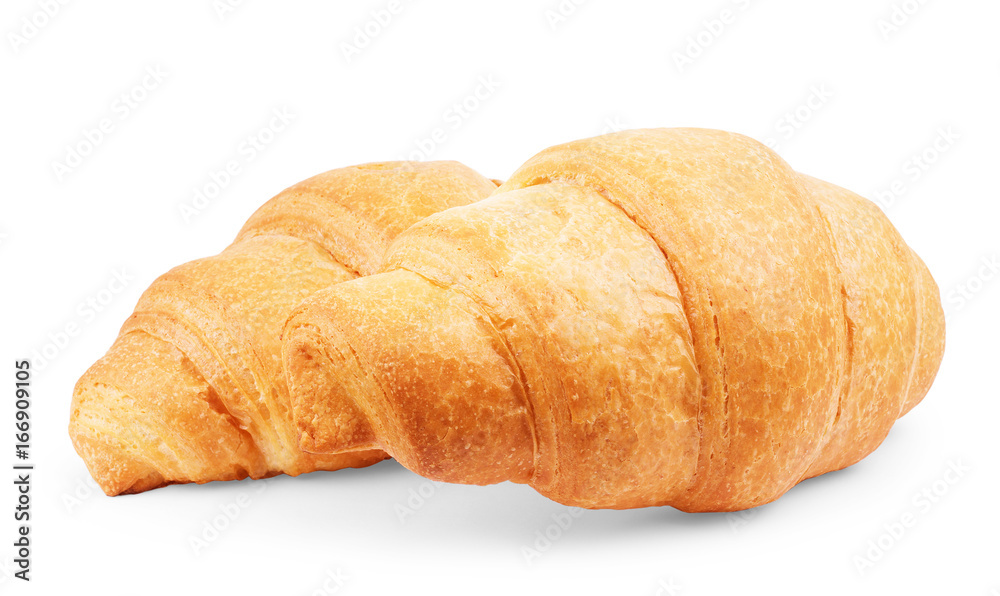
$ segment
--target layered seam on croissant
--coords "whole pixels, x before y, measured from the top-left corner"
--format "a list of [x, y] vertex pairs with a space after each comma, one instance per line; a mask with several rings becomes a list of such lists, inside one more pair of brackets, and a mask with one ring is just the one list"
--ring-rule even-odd
[[669, 505], [688, 511], [738, 510], [773, 501], [803, 479], [858, 463], [883, 441], [894, 422], [925, 396], [936, 373], [944, 350], [944, 321], [937, 288], [927, 269], [874, 204], [844, 189], [797, 173], [767, 147], [740, 135], [700, 129], [662, 129], [625, 132], [553, 147], [530, 160], [488, 200], [432, 216], [407, 230], [391, 245], [383, 272], [317, 292], [296, 309], [285, 328], [284, 357], [295, 421], [307, 452], [342, 455], [382, 448], [413, 471], [436, 480], [476, 484], [518, 481], [561, 503], [594, 509]]
[[371, 449], [349, 454], [317, 455], [302, 452], [292, 418], [280, 354], [280, 333], [290, 311], [313, 292], [378, 270], [389, 242], [409, 225], [436, 212], [482, 199], [496, 189], [496, 184], [455, 162], [392, 162], [351, 167], [327, 172], [289, 188], [260, 208], [249, 220], [232, 245], [216, 256], [191, 262], [160, 276], [145, 293], [108, 353], [83, 374], [74, 391], [70, 428], [73, 444], [106, 494], [136, 493], [168, 484], [265, 477], [370, 465], [387, 457], [383, 451]]

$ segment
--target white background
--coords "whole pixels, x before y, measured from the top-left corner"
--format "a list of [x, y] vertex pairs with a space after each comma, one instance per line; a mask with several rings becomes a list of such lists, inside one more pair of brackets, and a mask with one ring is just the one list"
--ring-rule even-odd
[[[388, 25], [370, 24], [389, 1], [245, 2], [221, 16], [212, 0], [147, 3], [120, 1], [69, 2], [48, 19], [35, 0], [6, 0], [0, 10], [0, 153], [2, 328], [0, 447], [0, 593], [202, 594], [577, 593], [605, 594], [997, 594], [1000, 586], [997, 375], [1000, 284], [981, 263], [1000, 253], [997, 171], [1000, 92], [999, 5], [991, 0], [868, 0], [568, 1], [404, 0]], [[743, 515], [686, 515], [671, 509], [586, 512], [557, 532], [570, 511], [521, 486], [476, 487], [429, 485], [391, 461], [363, 470], [252, 482], [172, 487], [133, 497], [107, 498], [95, 490], [66, 433], [72, 386], [81, 373], [108, 348], [144, 288], [168, 267], [224, 249], [253, 209], [288, 185], [337, 166], [409, 156], [439, 127], [437, 146], [424, 145], [424, 157], [461, 160], [491, 177], [502, 178], [544, 147], [619, 127], [696, 126], [727, 129], [774, 142], [793, 167], [881, 200], [893, 222], [926, 262], [940, 284], [949, 315], [948, 355], [926, 401], [899, 422], [879, 451], [853, 468], [804, 483], [774, 503]], [[32, 579], [30, 586], [9, 576], [13, 548], [13, 362], [40, 350], [71, 323], [81, 328], [34, 377]], [[231, 159], [241, 171], [201, 212], [185, 221], [179, 209]], [[60, 178], [52, 166], [106, 117], [112, 128], [78, 166]], [[294, 120], [252, 159], [239, 145], [268, 125], [274, 108], [294, 113]], [[197, 555], [190, 541], [236, 502], [239, 516]], [[133, 279], [93, 317], [80, 305], [97, 298], [121, 269]], [[484, 78], [495, 83], [464, 118], [451, 108], [474, 94]], [[377, 35], [348, 60], [344, 50], [366, 26]], [[868, 541], [882, 541], [880, 560], [860, 572], [857, 561], [872, 549]], [[884, 534], [908, 512], [916, 522], [896, 538]], [[126, 111], [120, 102], [122, 92], [143, 98]], [[143, 74], [158, 67], [165, 75], [159, 83]], [[967, 469], [960, 478], [947, 474], [950, 463]], [[348, 579], [340, 586], [326, 579], [337, 572]], [[929, 507], [919, 493], [940, 493]], [[926, 152], [930, 165], [911, 161]], [[559, 536], [539, 543], [539, 532]]]

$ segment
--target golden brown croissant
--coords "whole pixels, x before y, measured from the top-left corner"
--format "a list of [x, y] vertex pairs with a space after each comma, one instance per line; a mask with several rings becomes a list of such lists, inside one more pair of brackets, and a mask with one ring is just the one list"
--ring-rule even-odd
[[219, 255], [179, 266], [156, 280], [144, 294], [109, 352], [80, 379], [74, 393], [70, 432], [76, 449], [103, 490], [109, 495], [140, 492], [168, 484], [263, 477], [370, 465], [387, 457], [377, 449], [342, 455], [312, 455], [301, 452], [292, 420], [280, 356], [280, 333], [289, 313], [304, 298], [323, 287], [377, 271], [389, 242], [410, 224], [433, 213], [484, 198], [497, 188], [493, 182], [454, 162], [417, 163], [397, 162], [352, 167], [328, 172], [291, 187], [261, 207], [247, 223], [233, 244]]
[[772, 501], [803, 479], [851, 465], [878, 447], [896, 419], [924, 398], [942, 358], [945, 326], [937, 288], [926, 268], [875, 205], [848, 191], [797, 173], [768, 148], [743, 136], [710, 130], [680, 129], [631, 131], [554, 147], [530, 160], [488, 200], [426, 218], [395, 239], [382, 272], [316, 293], [294, 312], [285, 330], [284, 358], [304, 450], [332, 455], [383, 449], [413, 471], [436, 480], [475, 484], [524, 482], [560, 503], [594, 509], [669, 505], [688, 511], [740, 510]]

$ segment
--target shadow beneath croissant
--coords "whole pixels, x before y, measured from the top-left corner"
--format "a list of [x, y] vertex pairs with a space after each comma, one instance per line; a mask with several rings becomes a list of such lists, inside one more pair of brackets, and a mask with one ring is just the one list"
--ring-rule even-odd
[[304, 543], [329, 546], [331, 541], [348, 543], [361, 532], [376, 542], [391, 541], [400, 548], [436, 548], [443, 545], [488, 543], [511, 555], [560, 549], [612, 549], [627, 542], [647, 541], [652, 544], [707, 539], [751, 539], [774, 523], [803, 531], [814, 531], [823, 523], [823, 511], [816, 510], [831, 503], [820, 495], [836, 491], [834, 485], [851, 485], [859, 465], [806, 480], [773, 503], [742, 512], [690, 514], [668, 507], [621, 510], [584, 510], [557, 504], [524, 485], [508, 483], [484, 487], [431, 482], [411, 472], [392, 459], [367, 468], [307, 474], [298, 477], [278, 476], [271, 479], [170, 486], [155, 492], [171, 493], [186, 501], [229, 503], [243, 493], [252, 497], [246, 523], [264, 524]]

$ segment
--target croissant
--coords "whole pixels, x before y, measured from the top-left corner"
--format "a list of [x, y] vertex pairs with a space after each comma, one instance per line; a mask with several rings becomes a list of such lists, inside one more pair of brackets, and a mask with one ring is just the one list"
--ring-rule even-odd
[[85, 373], [75, 387], [69, 431], [75, 447], [101, 488], [109, 495], [141, 492], [169, 484], [262, 477], [366, 466], [386, 458], [377, 448], [345, 454], [317, 455], [302, 452], [291, 416], [288, 391], [281, 364], [280, 333], [289, 313], [306, 296], [325, 287], [377, 271], [390, 241], [407, 226], [432, 213], [485, 198], [497, 185], [455, 162], [417, 163], [397, 162], [358, 166], [327, 172], [287, 189], [255, 212], [233, 243], [219, 255], [185, 264], [158, 278], [144, 294], [107, 354]]
[[588, 508], [627, 508], [667, 505], [691, 512], [740, 510], [770, 502], [804, 479], [855, 464], [882, 443], [894, 421], [920, 402], [932, 383], [944, 350], [944, 321], [938, 290], [926, 267], [872, 202], [833, 185], [795, 172], [769, 148], [740, 135], [698, 128], [629, 131], [551, 148], [531, 159], [489, 199], [428, 217], [401, 234], [389, 249], [382, 272], [317, 292], [295, 309], [284, 331], [283, 352], [295, 422], [305, 451], [323, 454], [365, 453], [381, 448], [414, 472], [435, 480], [474, 484], [524, 482], [559, 503]]

